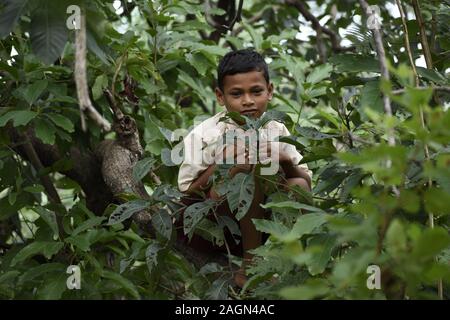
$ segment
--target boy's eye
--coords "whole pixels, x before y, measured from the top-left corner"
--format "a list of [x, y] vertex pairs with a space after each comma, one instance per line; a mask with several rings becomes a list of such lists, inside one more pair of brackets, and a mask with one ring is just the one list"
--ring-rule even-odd
[[237, 97], [240, 96], [241, 93], [239, 92], [231, 92], [231, 94], [233, 97]]
[[252, 91], [253, 93], [258, 95], [262, 93], [264, 91], [261, 89], [257, 89]]

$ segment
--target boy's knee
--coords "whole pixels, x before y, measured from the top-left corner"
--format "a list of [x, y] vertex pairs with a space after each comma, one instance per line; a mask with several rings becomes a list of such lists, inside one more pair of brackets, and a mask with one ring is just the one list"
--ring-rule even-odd
[[307, 181], [306, 180], [302, 178], [297, 177], [295, 178], [288, 178], [285, 183], [286, 188], [291, 187], [289, 186], [297, 185], [306, 190], [309, 191], [311, 190], [309, 185]]

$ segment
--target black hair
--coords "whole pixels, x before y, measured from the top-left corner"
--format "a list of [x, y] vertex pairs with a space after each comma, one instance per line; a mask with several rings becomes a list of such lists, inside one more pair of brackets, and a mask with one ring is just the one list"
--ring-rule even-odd
[[239, 73], [243, 73], [253, 71], [262, 71], [265, 79], [268, 84], [269, 82], [269, 76], [268, 67], [263, 57], [257, 52], [252, 49], [243, 49], [229, 52], [220, 60], [217, 71], [218, 81], [218, 86], [223, 92], [223, 81], [226, 75], [233, 75]]

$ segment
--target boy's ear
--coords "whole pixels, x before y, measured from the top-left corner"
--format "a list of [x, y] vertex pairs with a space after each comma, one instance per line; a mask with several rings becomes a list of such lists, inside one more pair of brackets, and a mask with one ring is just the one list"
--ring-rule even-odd
[[216, 97], [218, 102], [220, 106], [222, 106], [226, 103], [224, 101], [224, 96], [222, 90], [221, 92], [220, 88], [216, 87], [215, 90]]
[[273, 83], [269, 83], [268, 86], [268, 98], [269, 102], [273, 97], [273, 94], [274, 90]]

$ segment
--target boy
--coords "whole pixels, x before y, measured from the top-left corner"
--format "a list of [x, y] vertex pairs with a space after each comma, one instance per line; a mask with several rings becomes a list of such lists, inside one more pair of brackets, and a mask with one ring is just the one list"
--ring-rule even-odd
[[[259, 118], [263, 115], [273, 95], [273, 85], [269, 79], [268, 67], [261, 55], [254, 51], [247, 49], [227, 53], [220, 62], [218, 68], [218, 87], [214, 90], [218, 103], [226, 108], [228, 112], [237, 112], [248, 117]], [[180, 191], [192, 195], [204, 191], [210, 199], [219, 199], [220, 197], [216, 191], [208, 185], [209, 179], [216, 169], [220, 154], [215, 147], [223, 134], [229, 130], [237, 130], [238, 126], [235, 122], [227, 123], [219, 120], [227, 113], [223, 111], [199, 124], [184, 138], [184, 161], [179, 170], [178, 183]], [[264, 203], [265, 198], [260, 182], [258, 180], [255, 185], [255, 192], [253, 201], [247, 213], [239, 222], [242, 237], [243, 263], [240, 270], [234, 275], [234, 281], [239, 287], [243, 287], [247, 279], [245, 275], [245, 267], [252, 261], [253, 255], [247, 251], [256, 248], [262, 244], [262, 235], [254, 226], [252, 219], [262, 219], [266, 217], [265, 210], [259, 205]], [[311, 187], [311, 172], [305, 164], [297, 165], [302, 157], [296, 150], [294, 146], [284, 143], [279, 143], [278, 154], [278, 159], [269, 154], [273, 162], [277, 160], [286, 178], [284, 183], [286, 186], [297, 185], [309, 191]], [[246, 160], [243, 164], [239, 162], [230, 169], [229, 173], [231, 177], [241, 172], [250, 173], [253, 167], [249, 162], [249, 150], [237, 144], [233, 145], [226, 145], [224, 150], [226, 155], [234, 157], [244, 154]], [[282, 123], [271, 121], [265, 126], [269, 129], [276, 129], [283, 135], [290, 135], [288, 130]], [[234, 213], [230, 211], [226, 203], [218, 208], [218, 213], [234, 217]]]

